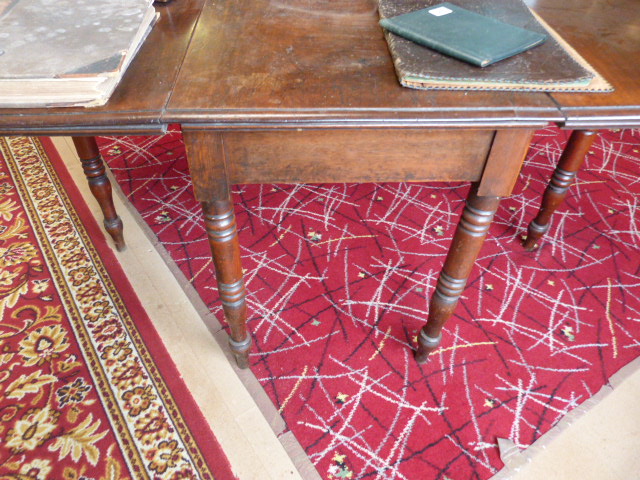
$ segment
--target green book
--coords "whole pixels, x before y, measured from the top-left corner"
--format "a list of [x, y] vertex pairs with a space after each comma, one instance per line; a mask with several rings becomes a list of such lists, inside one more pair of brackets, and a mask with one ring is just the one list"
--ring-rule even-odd
[[444, 54], [480, 67], [487, 66], [530, 49], [545, 42], [547, 35], [528, 30], [470, 11], [447, 2], [408, 13], [380, 20], [380, 25], [386, 30]]

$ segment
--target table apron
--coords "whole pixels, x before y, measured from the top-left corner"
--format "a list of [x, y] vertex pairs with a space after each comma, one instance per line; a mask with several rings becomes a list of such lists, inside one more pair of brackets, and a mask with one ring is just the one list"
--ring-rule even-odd
[[312, 130], [268, 132], [252, 132], [230, 131], [221, 134], [223, 153], [227, 161], [229, 180], [231, 184], [254, 183], [323, 183], [431, 181], [475, 181], [480, 180], [495, 133], [491, 130], [461, 130], [439, 131], [420, 129], [406, 129], [399, 131], [362, 129], [358, 130]]

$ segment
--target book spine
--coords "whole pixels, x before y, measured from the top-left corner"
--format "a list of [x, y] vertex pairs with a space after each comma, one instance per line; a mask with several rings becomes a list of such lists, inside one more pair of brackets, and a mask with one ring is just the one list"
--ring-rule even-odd
[[410, 40], [414, 42], [453, 57], [473, 64], [482, 67], [489, 64], [489, 60], [481, 58], [471, 55], [467, 52], [461, 51], [433, 40], [425, 37], [411, 30], [405, 29], [387, 21], [387, 19], [382, 19], [379, 24], [387, 30], [402, 37]]

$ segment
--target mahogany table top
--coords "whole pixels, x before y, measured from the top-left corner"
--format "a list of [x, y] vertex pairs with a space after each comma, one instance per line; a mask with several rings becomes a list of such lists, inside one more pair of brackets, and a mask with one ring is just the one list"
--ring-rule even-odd
[[158, 133], [170, 122], [228, 128], [377, 127], [538, 127], [554, 121], [570, 128], [599, 128], [640, 125], [640, 3], [636, 0], [563, 0], [525, 0], [617, 89], [613, 94], [558, 94], [499, 92], [452, 92], [416, 91], [399, 86], [377, 17], [374, 0], [310, 0], [302, 5], [296, 0], [177, 0], [157, 7], [162, 15], [107, 105], [94, 108], [0, 109], [0, 134], [109, 134]]
[[218, 0], [205, 5], [167, 109], [167, 119], [176, 122], [259, 128], [381, 126], [471, 126], [488, 128], [502, 126], [538, 126], [559, 119], [558, 109], [548, 95], [541, 93], [501, 92], [421, 91], [400, 87], [379, 21], [375, 0], [310, 0], [301, 4], [298, 0]]

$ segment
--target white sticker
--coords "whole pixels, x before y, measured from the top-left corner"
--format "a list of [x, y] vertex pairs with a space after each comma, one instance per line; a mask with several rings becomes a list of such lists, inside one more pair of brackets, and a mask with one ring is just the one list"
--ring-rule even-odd
[[429, 13], [435, 16], [441, 16], [446, 15], [453, 12], [452, 11], [452, 10], [446, 7], [442, 6], [438, 7], [431, 10], [429, 10]]

